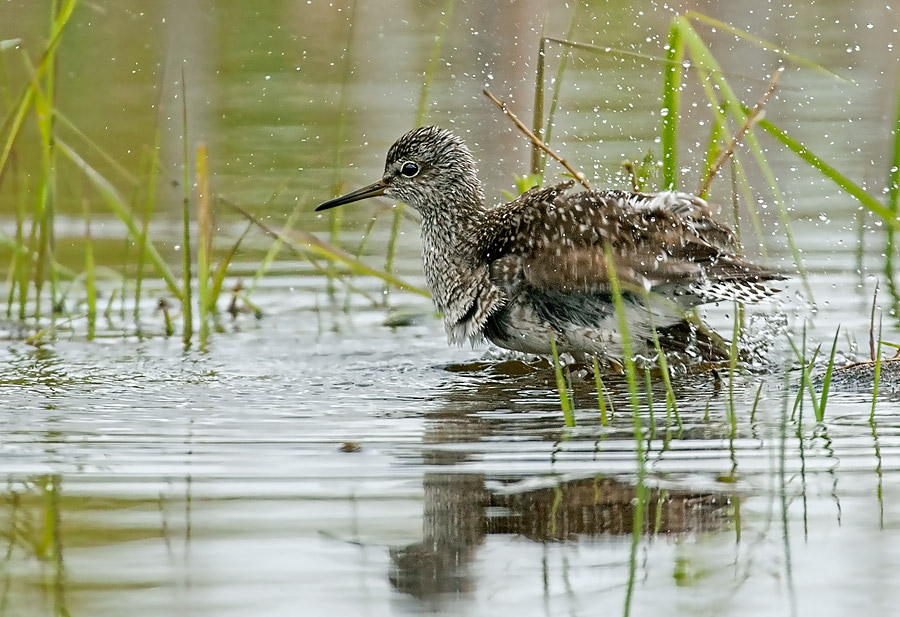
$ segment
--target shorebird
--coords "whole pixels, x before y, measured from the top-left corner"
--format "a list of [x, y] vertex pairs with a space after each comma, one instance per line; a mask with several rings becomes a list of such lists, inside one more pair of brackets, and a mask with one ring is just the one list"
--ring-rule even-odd
[[776, 291], [764, 283], [784, 276], [747, 260], [738, 250], [732, 229], [714, 219], [715, 209], [700, 197], [682, 192], [639, 193], [616, 190], [574, 190], [572, 181], [527, 191], [511, 202], [488, 207], [473, 155], [459, 137], [447, 130], [433, 126], [414, 129], [398, 139], [388, 151], [383, 176], [372, 184], [318, 205], [317, 212], [371, 197], [384, 196], [407, 203], [421, 214], [425, 278], [452, 344], [491, 342], [499, 347], [532, 354], [551, 354], [551, 336], [559, 350], [577, 357], [622, 358], [623, 348], [612, 291], [607, 252], [612, 255], [612, 268], [620, 282], [629, 338], [634, 353], [649, 351], [654, 327], [663, 346], [698, 355], [709, 346], [685, 320], [685, 311], [702, 304], [723, 301], [758, 302]]

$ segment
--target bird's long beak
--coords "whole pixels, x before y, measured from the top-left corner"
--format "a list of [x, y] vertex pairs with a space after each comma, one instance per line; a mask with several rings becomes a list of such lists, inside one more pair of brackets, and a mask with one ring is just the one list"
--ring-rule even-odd
[[386, 182], [382, 179], [372, 184], [322, 203], [315, 208], [315, 211], [321, 211], [364, 199], [383, 195], [388, 186]]

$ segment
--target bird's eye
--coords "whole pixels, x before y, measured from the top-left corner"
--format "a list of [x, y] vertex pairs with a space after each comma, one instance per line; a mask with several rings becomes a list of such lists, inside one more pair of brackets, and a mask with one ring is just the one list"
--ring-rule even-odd
[[408, 161], [403, 163], [400, 169], [400, 173], [404, 176], [408, 178], [414, 177], [419, 173], [420, 169], [418, 164], [412, 161]]

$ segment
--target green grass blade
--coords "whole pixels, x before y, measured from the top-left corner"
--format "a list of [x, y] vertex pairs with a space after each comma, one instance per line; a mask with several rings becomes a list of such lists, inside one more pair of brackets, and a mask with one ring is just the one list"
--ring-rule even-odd
[[[898, 220], [898, 205], [900, 205], [900, 80], [898, 86], [895, 103], [897, 107], [895, 124], [893, 128], [892, 156], [886, 184], [888, 193], [887, 200], [887, 209], [892, 213], [892, 220]], [[900, 315], [900, 291], [896, 282], [895, 261], [897, 256], [896, 237], [896, 227], [890, 226], [886, 228], [884, 273], [887, 280], [888, 289], [892, 302], [892, 308], [895, 315]], [[898, 70], [898, 79], [900, 79], [900, 70]]]
[[602, 426], [609, 426], [609, 415], [604, 395], [605, 391], [604, 385], [600, 373], [598, 361], [596, 356], [593, 356], [593, 368], [598, 399], [598, 405], [601, 416], [601, 422]]
[[[310, 233], [294, 229], [293, 234], [299, 236], [301, 242], [306, 245], [311, 252], [325, 259], [342, 263], [353, 273], [358, 274], [372, 276], [380, 279], [390, 286], [430, 298], [430, 294], [427, 290], [408, 283], [387, 272], [376, 270], [364, 264], [345, 252], [322, 241]], [[288, 246], [296, 247], [296, 243], [288, 242]]]
[[33, 83], [26, 88], [17, 103], [9, 112], [0, 130], [0, 134], [8, 130], [6, 139], [0, 152], [0, 173], [2, 173], [7, 164], [15, 142], [30, 108], [34, 97]]
[[665, 64], [669, 62], [665, 58], [661, 58], [656, 56], [619, 48], [608, 46], [602, 46], [551, 37], [546, 37], [546, 41], [576, 50], [589, 52], [593, 54], [606, 54], [616, 56], [620, 56], [655, 63], [661, 63]]
[[872, 401], [869, 420], [870, 424], [874, 424], [877, 399], [879, 389], [882, 366], [882, 357], [881, 353], [882, 341], [882, 318], [879, 319], [878, 342], [876, 351], [873, 381]]
[[737, 437], [737, 425], [736, 410], [734, 402], [734, 382], [738, 358], [738, 342], [741, 330], [741, 321], [740, 316], [741, 312], [739, 303], [735, 301], [733, 304], [734, 312], [734, 322], [729, 352], [728, 393], [728, 402], [727, 407], [731, 429], [730, 434], [730, 439], [733, 440]]
[[5, 168], [10, 154], [30, 105], [38, 83], [50, 65], [55, 51], [60, 43], [62, 34], [80, 0], [66, 0], [58, 9], [51, 27], [51, 36], [31, 79], [30, 83], [26, 85], [18, 98], [15, 106], [5, 120], [0, 130], [0, 134], [7, 131], [7, 138], [0, 153], [0, 176]]
[[823, 422], [826, 408], [834, 366], [837, 342], [840, 331], [839, 326], [835, 334], [825, 374], [823, 380], [822, 389], [819, 406], [816, 417], [818, 422]]
[[76, 125], [57, 109], [54, 109], [55, 119], [69, 131], [70, 131], [103, 160], [104, 164], [108, 165], [111, 169], [115, 171], [126, 181], [131, 185], [138, 185], [139, 181], [137, 177], [128, 170], [114, 157], [88, 136], [81, 131]]
[[193, 332], [192, 277], [191, 271], [192, 261], [191, 255], [190, 214], [190, 180], [188, 124], [186, 85], [184, 66], [184, 61], [181, 68], [182, 135], [183, 155], [183, 188], [184, 192], [182, 206], [182, 244], [181, 248], [182, 262], [182, 305], [183, 327], [183, 342], [186, 348], [189, 347]]
[[[752, 226], [759, 245], [759, 249], [763, 260], [768, 260], [768, 251], [764, 239], [766, 235], [755, 201], [751, 186], [742, 162], [738, 153], [735, 153], [731, 159], [733, 173], [736, 177], [741, 190], [744, 202], [747, 206], [747, 211], [749, 215]], [[743, 249], [743, 239], [736, 237], [742, 251]], [[734, 223], [735, 231], [739, 227], [737, 217], [735, 217]]]
[[803, 57], [792, 53], [772, 43], [741, 30], [721, 21], [692, 10], [685, 12], [685, 17], [706, 23], [719, 30], [730, 33], [751, 43], [769, 52], [777, 55], [798, 65], [815, 70], [844, 81], [851, 81], [825, 67]]
[[[535, 82], [535, 88], [533, 108], [532, 131], [537, 137], [546, 143], [543, 127], [544, 95], [544, 81], [546, 58], [546, 48], [547, 40], [544, 35], [544, 25], [543, 23], [539, 45]], [[543, 168], [544, 152], [538, 147], [536, 143], [532, 143], [531, 150], [531, 164], [530, 171], [531, 175], [543, 174]]]
[[212, 282], [209, 297], [210, 306], [214, 308], [217, 304], [218, 298], [220, 297], [227, 271], [244, 239], [252, 228], [253, 224], [248, 222], [248, 224], [226, 254], [221, 260], [217, 266], [212, 278]]
[[651, 328], [652, 340], [666, 391], [667, 430], [668, 429], [670, 416], [674, 415], [679, 431], [683, 431], [683, 425], [677, 405], [673, 387], [671, 380], [671, 375], [665, 354], [662, 349], [650, 306], [651, 297], [649, 291], [645, 291], [645, 303], [647, 307], [647, 312]]
[[85, 282], [87, 297], [87, 339], [91, 341], [94, 337], [96, 325], [97, 305], [97, 300], [95, 270], [95, 264], [92, 235], [91, 230], [91, 214], [88, 201], [85, 197], [84, 202], [85, 230]]
[[760, 382], [759, 386], [755, 395], [749, 418], [751, 425], [755, 423], [761, 397], [761, 393], [765, 382]]
[[684, 46], [682, 41], [681, 30], [674, 21], [670, 28], [666, 51], [666, 65], [664, 69], [664, 76], [661, 113], [662, 117], [662, 124], [661, 128], [662, 138], [663, 188], [667, 190], [676, 190], [678, 183], [677, 148], [678, 144], [677, 132], [680, 109], [680, 101], [682, 74], [682, 63], [684, 55]]
[[645, 399], [648, 412], [649, 435], [648, 439], [652, 440], [656, 438], [656, 428], [654, 404], [654, 400], [652, 388], [652, 378], [649, 366], [644, 366], [644, 373]]
[[[274, 239], [267, 252], [260, 263], [247, 290], [248, 295], [254, 291], [259, 281], [277, 257], [286, 240], [286, 235], [292, 231], [294, 225], [302, 212], [302, 205], [305, 201], [305, 196], [304, 199], [299, 200], [285, 221], [279, 233]], [[250, 225], [254, 225], [254, 221], [250, 220]]]
[[568, 389], [559, 358], [555, 341], [555, 337], [551, 332], [550, 340], [551, 351], [555, 374], [556, 383], [560, 399], [560, 402], [564, 417], [566, 427], [575, 427], [576, 423], [568, 393]]
[[[39, 184], [39, 197], [43, 214], [42, 219], [42, 248], [46, 253], [49, 263], [55, 262], [54, 251], [56, 245], [55, 238], [56, 185], [56, 159], [53, 135], [56, 122], [54, 111], [55, 107], [55, 77], [57, 70], [57, 48], [53, 48], [46, 55], [47, 70], [43, 74], [43, 87], [37, 89], [34, 109], [37, 114], [37, 122], [41, 139], [41, 180]], [[59, 280], [52, 266], [49, 272], [51, 303], [51, 314], [55, 314], [59, 306], [58, 297]], [[50, 28], [51, 38], [55, 35], [57, 26], [56, 17], [60, 8], [58, 2], [54, 0], [51, 6], [51, 19]]]
[[628, 327], [622, 295], [621, 287], [615, 270], [611, 246], [606, 242], [605, 247], [605, 254], [610, 280], [610, 285], [617, 316], [617, 323], [622, 339], [623, 359], [629, 390], [631, 405], [639, 425], [640, 419], [637, 414], [639, 406], [637, 390], [637, 383], [636, 370], [631, 347]]
[[643, 431], [638, 402], [636, 369], [632, 353], [626, 316], [621, 289], [615, 268], [612, 249], [609, 243], [605, 243], [604, 249], [611, 290], [616, 312], [618, 325], [622, 341], [624, 361], [633, 421], [637, 468], [636, 492], [630, 558], [630, 568], [626, 591], [624, 614], [629, 615], [634, 591], [636, 575], [635, 569], [639, 539], [643, 529], [644, 512], [646, 507], [648, 490], [645, 483], [646, 469], [646, 456], [643, 444]]
[[121, 289], [117, 287], [113, 289], [109, 296], [103, 315], [108, 324], [111, 324], [112, 314], [113, 310], [113, 306], [116, 300], [120, 295], [119, 290]]
[[[110, 209], [125, 225], [132, 239], [136, 241], [140, 237], [141, 233], [127, 203], [114, 186], [102, 175], [90, 165], [64, 141], [57, 137], [56, 146], [77, 168], [83, 172], [99, 192]], [[182, 300], [182, 294], [169, 268], [151, 241], [147, 241], [145, 247], [146, 256], [159, 276], [163, 279], [169, 290], [178, 300]]]
[[16, 295], [24, 268], [24, 262], [28, 257], [27, 250], [23, 242], [23, 234], [26, 208], [24, 202], [25, 192], [18, 191], [17, 174], [13, 172], [13, 191], [16, 201], [16, 230], [14, 238], [9, 238], [0, 229], [0, 245], [8, 245], [12, 250], [12, 262], [9, 269], [7, 278], [8, 292], [6, 317], [11, 320]]
[[[801, 382], [799, 387], [795, 404], [795, 409], [799, 407], [802, 412], [802, 395], [804, 389], [808, 392], [815, 415], [817, 419], [821, 416], [821, 405], [814, 388], [811, 377], [811, 369], [818, 354], [818, 348], [814, 353], [811, 359], [807, 360], [805, 356], [806, 348], [806, 325], [804, 322], [802, 342], [800, 348], [796, 345], [791, 337], [787, 335], [787, 339], [794, 353], [801, 365]], [[799, 431], [803, 428], [798, 426], [798, 438], [800, 436]]]
[[[550, 108], [544, 130], [540, 130], [543, 123], [544, 71], [546, 60], [546, 44], [553, 41], [544, 36], [543, 31], [539, 49], [538, 72], [536, 79], [534, 126], [540, 132], [535, 132], [548, 146], [551, 142], [553, 125], [560, 98], [561, 87], [570, 55], [568, 46], [561, 56], [553, 86]], [[546, 161], [546, 153], [533, 143], [532, 148], [532, 175], [544, 176]], [[573, 38], [579, 15], [579, 4], [575, 3], [572, 9], [570, 21], [565, 38], [569, 41]]]
[[[553, 90], [551, 98], [551, 103], [547, 119], [544, 139], [544, 143], [549, 145], [552, 139], [553, 125], [560, 99], [561, 87], [570, 56], [568, 49], [562, 54], [557, 71]], [[575, 3], [572, 10], [572, 15], [565, 39], [571, 40], [574, 35], [579, 15], [578, 10], [580, 3]], [[545, 171], [546, 157], [542, 150], [542, 163], [540, 168], [542, 175]]]
[[771, 135], [782, 144], [816, 169], [825, 177], [859, 201], [862, 206], [874, 214], [884, 219], [885, 223], [896, 229], [900, 229], [900, 223], [890, 210], [879, 202], [858, 185], [839, 172], [811, 151], [807, 147], [770, 121], [763, 118], [758, 121], [757, 125]]
[[327, 260], [342, 263], [353, 273], [363, 275], [372, 276], [380, 279], [388, 285], [429, 298], [432, 297], [428, 291], [408, 283], [388, 273], [371, 268], [339, 248], [335, 247], [320, 239], [313, 234], [302, 230], [295, 230], [290, 233], [298, 238], [297, 242], [290, 239], [287, 235], [272, 228], [254, 216], [244, 208], [220, 197], [221, 201], [239, 213], [273, 238], [279, 239], [296, 253], [306, 257], [310, 253]]
[[208, 148], [202, 143], [197, 146], [196, 157], [198, 242], [197, 254], [198, 303], [200, 323], [200, 337], [201, 345], [206, 345], [209, 333], [209, 313], [215, 310], [215, 306], [210, 302], [210, 262], [212, 258], [212, 222], [208, 156]]
[[[888, 188], [888, 206], [890, 211], [896, 215], [900, 204], [900, 81], [898, 81], [898, 88], [895, 102], [896, 108], [896, 120], [893, 129], [893, 137], [891, 163], [886, 184]], [[898, 70], [898, 80], [900, 80], [900, 70]]]

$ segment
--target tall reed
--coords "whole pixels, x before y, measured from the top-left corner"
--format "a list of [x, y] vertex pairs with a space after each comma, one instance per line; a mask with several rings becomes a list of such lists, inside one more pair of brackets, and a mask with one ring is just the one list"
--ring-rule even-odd
[[83, 200], [84, 207], [85, 227], [85, 283], [87, 295], [87, 339], [91, 341], [94, 337], [96, 329], [96, 302], [97, 298], [94, 254], [91, 227], [91, 213], [88, 198]]
[[[894, 102], [896, 109], [896, 119], [892, 130], [893, 136], [890, 160], [886, 184], [887, 190], [887, 208], [894, 220], [898, 220], [898, 214], [900, 214], [900, 68], [898, 68], [898, 77], [896, 97]], [[886, 228], [884, 273], [892, 300], [892, 308], [895, 316], [900, 320], [900, 291], [896, 282], [896, 272], [895, 261], [897, 254], [896, 239], [897, 229], [894, 225]]]
[[208, 156], [208, 150], [206, 145], [202, 143], [197, 146], [196, 159], [197, 197], [197, 218], [198, 236], [197, 259], [198, 304], [200, 324], [200, 345], [206, 347], [208, 340], [210, 315], [215, 309], [212, 300], [210, 285], [210, 263], [212, 251], [212, 222]]
[[192, 280], [191, 269], [192, 265], [191, 246], [190, 177], [187, 104], [184, 62], [181, 68], [182, 125], [183, 163], [183, 188], [184, 192], [182, 206], [182, 242], [181, 246], [182, 260], [182, 290], [183, 342], [186, 348], [190, 345], [193, 333]]

